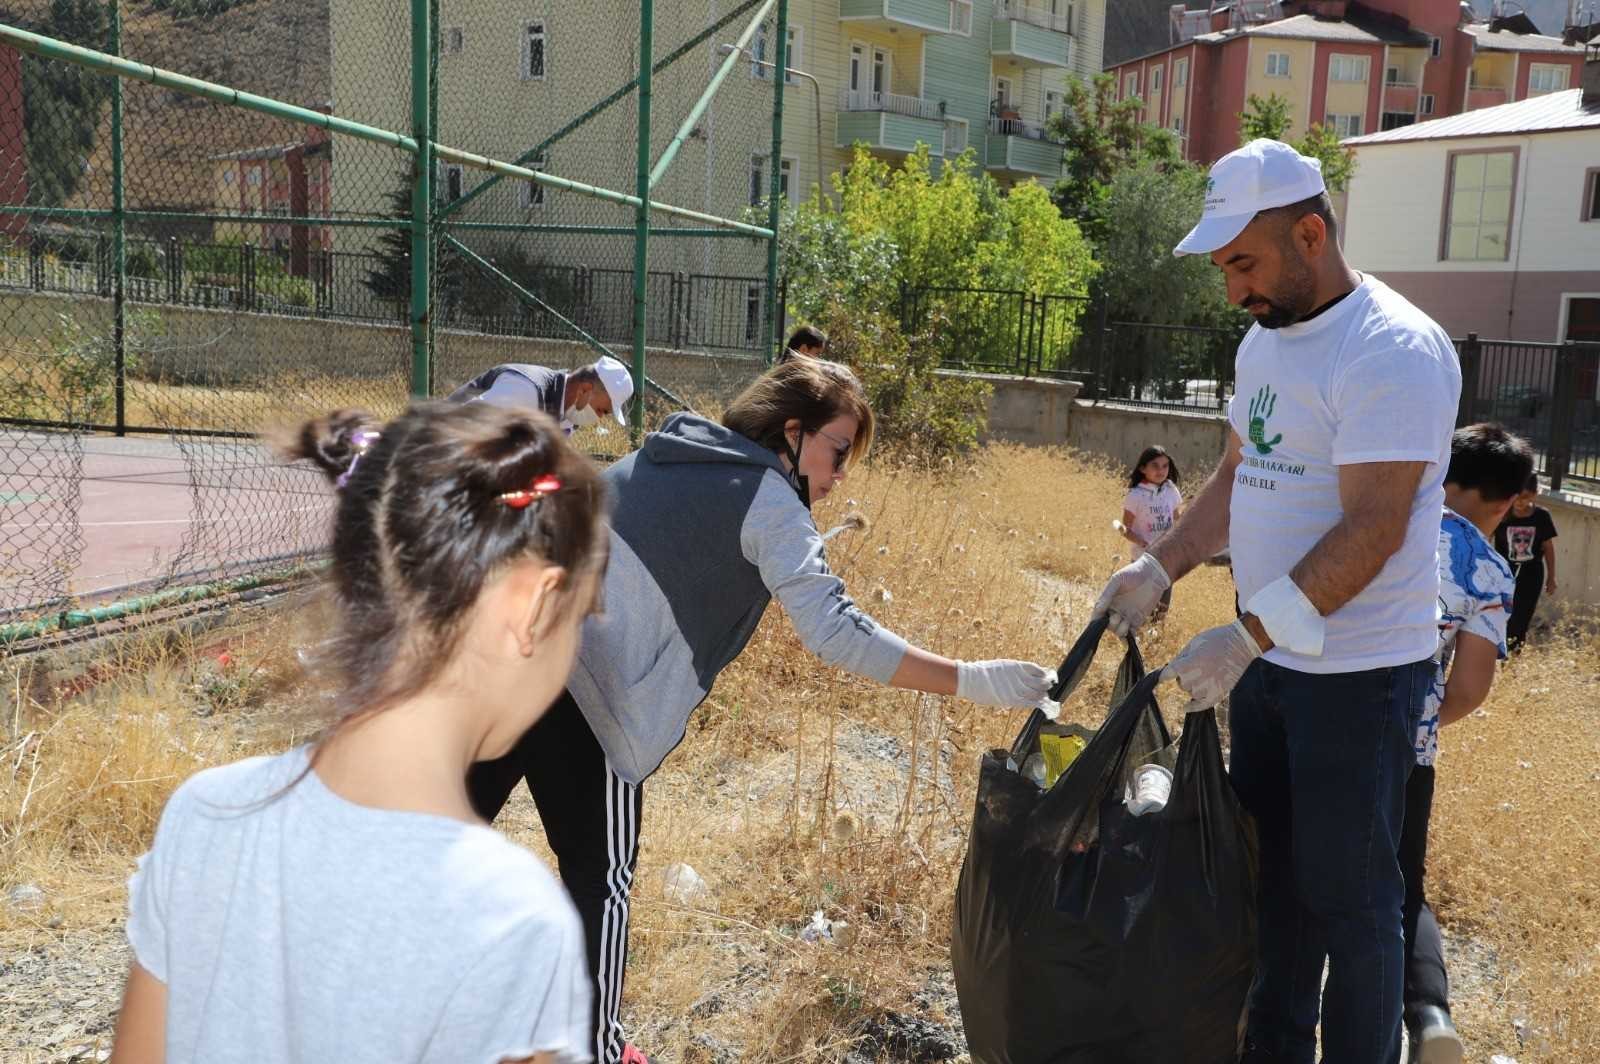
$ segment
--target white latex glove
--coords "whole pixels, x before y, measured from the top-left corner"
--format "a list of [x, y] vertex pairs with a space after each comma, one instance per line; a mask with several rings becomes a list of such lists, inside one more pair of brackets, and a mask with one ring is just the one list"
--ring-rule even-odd
[[1030, 662], [1006, 659], [970, 662], [957, 662], [957, 696], [984, 705], [1015, 708], [1033, 708], [1043, 700], [1056, 679], [1054, 671]]
[[1196, 712], [1214, 707], [1230, 693], [1248, 667], [1262, 653], [1259, 645], [1239, 619], [1227, 625], [1206, 630], [1195, 636], [1163, 671], [1163, 675], [1174, 679], [1191, 700], [1185, 712]]
[[1091, 614], [1091, 619], [1109, 613], [1111, 631], [1120, 637], [1143, 625], [1154, 612], [1162, 596], [1171, 586], [1171, 581], [1163, 568], [1150, 553], [1145, 553], [1132, 563], [1114, 573], [1097, 601]]

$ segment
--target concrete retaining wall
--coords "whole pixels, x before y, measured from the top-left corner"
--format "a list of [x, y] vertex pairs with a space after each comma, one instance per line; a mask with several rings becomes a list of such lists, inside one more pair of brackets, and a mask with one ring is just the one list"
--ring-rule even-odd
[[1075, 404], [1066, 442], [1075, 449], [1105, 457], [1122, 472], [1130, 469], [1144, 448], [1153, 444], [1165, 447], [1179, 467], [1190, 495], [1217, 464], [1228, 441], [1228, 421], [1220, 415], [1166, 410], [1151, 410], [1094, 405], [1081, 401]]

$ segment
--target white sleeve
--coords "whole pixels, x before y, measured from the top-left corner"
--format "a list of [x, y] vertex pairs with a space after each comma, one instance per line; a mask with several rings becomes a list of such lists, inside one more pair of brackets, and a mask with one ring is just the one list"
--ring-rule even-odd
[[829, 570], [820, 533], [792, 489], [775, 472], [763, 476], [740, 533], [744, 557], [759, 568], [764, 585], [778, 598], [803, 644], [825, 662], [886, 685], [898, 669], [907, 648], [906, 640], [881, 626], [857, 606], [845, 591], [843, 581]]
[[467, 1064], [493, 1064], [548, 1053], [564, 1064], [582, 1064], [593, 1059], [588, 968], [581, 923], [569, 907], [526, 918], [499, 937], [465, 977], [447, 1005], [432, 1045], [446, 1054], [440, 1059], [460, 1060]]
[[169, 798], [161, 816], [150, 850], [139, 858], [135, 870], [128, 880], [129, 912], [126, 931], [131, 949], [140, 967], [165, 985], [168, 979], [168, 897], [170, 893], [172, 869], [181, 863], [175, 851], [182, 832], [182, 823], [190, 807], [186, 791], [181, 785]]
[[1143, 516], [1144, 510], [1143, 503], [1145, 495], [1135, 488], [1129, 490], [1124, 499], [1122, 505], [1123, 510], [1132, 513], [1137, 519]]
[[1335, 380], [1333, 397], [1336, 425], [1331, 454], [1335, 465], [1387, 462], [1439, 462], [1447, 460], [1460, 395], [1460, 377], [1452, 353], [1448, 357], [1426, 338], [1420, 336], [1414, 344], [1394, 345], [1359, 355]]

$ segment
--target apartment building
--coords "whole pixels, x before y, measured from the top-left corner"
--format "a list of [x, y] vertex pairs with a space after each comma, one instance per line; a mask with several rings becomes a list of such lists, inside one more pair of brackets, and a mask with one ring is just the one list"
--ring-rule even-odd
[[1219, 1], [1207, 8], [1187, 9], [1181, 3], [1170, 10], [1169, 46], [1108, 68], [1116, 77], [1119, 97], [1144, 100], [1146, 120], [1178, 132], [1187, 158], [1207, 164], [1238, 145], [1238, 118], [1252, 95], [1283, 97], [1289, 104], [1291, 138], [1318, 123], [1333, 128], [1342, 137], [1361, 136], [1563, 90], [1578, 83], [1584, 49], [1535, 32], [1526, 18], [1480, 22], [1457, 0], [1260, 0]]
[[[1005, 184], [1059, 178], [1062, 152], [1045, 131], [1049, 118], [1061, 108], [1069, 76], [1092, 77], [1100, 69], [1106, 0], [790, 0], [786, 78], [781, 185], [798, 200], [848, 162], [855, 143], [895, 160], [926, 143], [936, 166], [970, 147], [981, 165]], [[443, 0], [439, 7], [440, 36], [438, 125], [440, 141], [500, 158], [518, 158], [636, 74], [637, 5], [617, 0], [530, 0], [514, 9], [459, 0]], [[770, 124], [773, 44], [769, 19], [658, 187], [656, 198], [721, 215], [734, 215], [766, 198]], [[396, 51], [394, 26], [378, 25], [348, 5], [331, 5], [334, 107], [339, 115], [400, 130], [409, 126], [409, 69], [406, 55]], [[634, 171], [634, 105], [629, 98], [556, 143], [532, 164], [573, 179], [631, 191]], [[628, 210], [506, 181], [475, 211], [501, 219], [594, 225], [628, 224]], [[675, 126], [699, 94], [745, 24], [741, 17], [654, 79], [656, 126]], [[382, 146], [339, 143], [333, 197], [336, 211], [372, 210], [385, 173], [401, 181], [404, 160]], [[734, 2], [714, 0], [698, 4], [657, 4], [656, 55], [692, 36]], [[444, 166], [438, 180], [445, 200], [469, 193], [485, 175]], [[657, 145], [671, 132], [658, 128]]]

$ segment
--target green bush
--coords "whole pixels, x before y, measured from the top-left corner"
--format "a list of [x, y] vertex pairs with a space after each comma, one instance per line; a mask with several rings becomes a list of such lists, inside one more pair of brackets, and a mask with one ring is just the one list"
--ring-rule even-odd
[[878, 447], [894, 458], [920, 465], [931, 465], [973, 447], [987, 425], [987, 405], [991, 389], [984, 380], [939, 374], [940, 348], [932, 338], [949, 325], [943, 317], [930, 317], [926, 332], [907, 338], [893, 318], [883, 313], [851, 311], [835, 305], [817, 319], [829, 336], [829, 358], [848, 364], [861, 379], [876, 417]]

